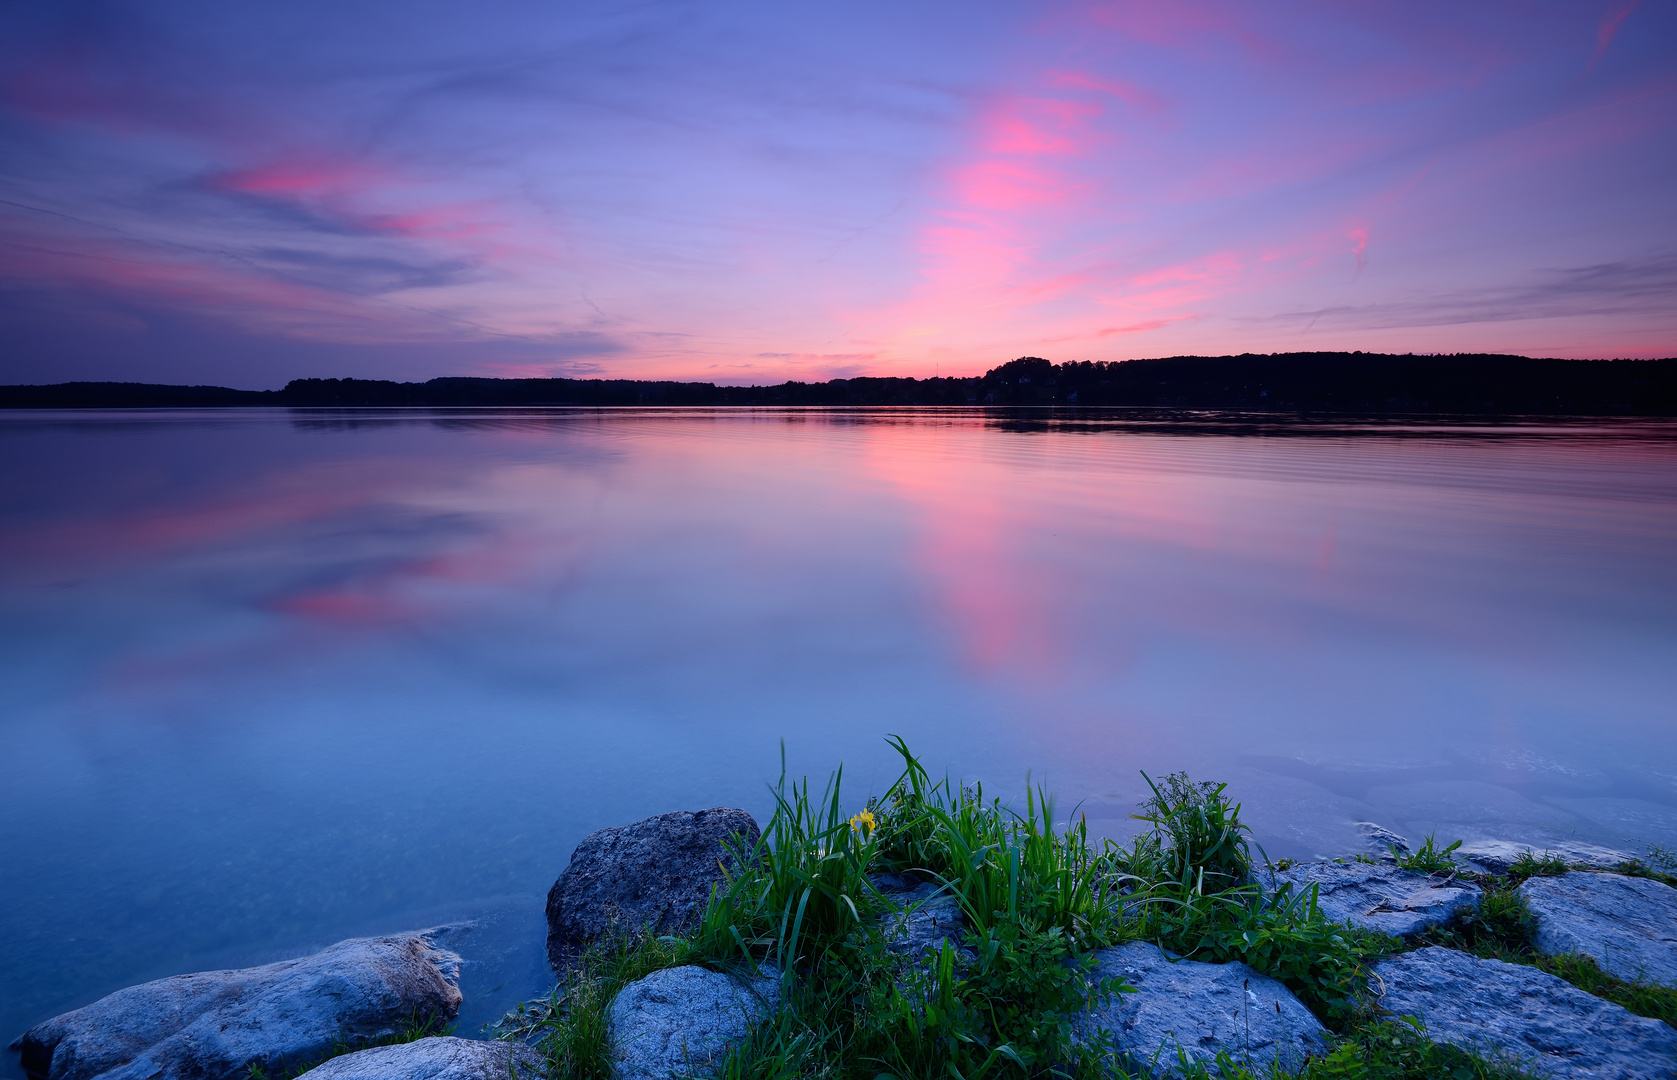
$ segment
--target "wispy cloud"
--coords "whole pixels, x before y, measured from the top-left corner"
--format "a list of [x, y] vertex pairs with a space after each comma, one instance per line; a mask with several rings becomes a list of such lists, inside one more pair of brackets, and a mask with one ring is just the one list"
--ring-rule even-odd
[[1569, 318], [1652, 314], [1670, 315], [1677, 295], [1677, 252], [1640, 259], [1532, 272], [1525, 281], [1514, 284], [1448, 292], [1423, 293], [1408, 298], [1281, 313], [1270, 317], [1279, 322], [1314, 321], [1374, 329]]
[[[1662, 321], [1644, 251], [1677, 249], [1668, 202], [1676, 82], [1655, 43], [1677, 33], [1677, 10], [1604, 0], [1525, 19], [1493, 7], [1426, 2], [1396, 8], [1315, 2], [1265, 9], [1223, 0], [1168, 4], [1065, 0], [1034, 8], [953, 4], [835, 9], [667, 2], [415, 10], [395, 24], [378, 4], [209, 6], [162, 0], [142, 6], [0, 6], [0, 354], [67, 377], [93, 377], [192, 340], [284, 375], [340, 346], [383, 374], [410, 348], [416, 377], [438, 369], [547, 371], [575, 361], [603, 374], [752, 378], [974, 371], [1027, 351], [1076, 358], [1283, 348], [1335, 326], [1352, 348], [1404, 343], [1397, 329], [1497, 321], [1515, 342], [1563, 336], [1575, 352], [1613, 349], [1629, 312], [1644, 346], [1677, 352], [1677, 325]], [[1473, 289], [1446, 291], [1449, 268], [1471, 257]]]

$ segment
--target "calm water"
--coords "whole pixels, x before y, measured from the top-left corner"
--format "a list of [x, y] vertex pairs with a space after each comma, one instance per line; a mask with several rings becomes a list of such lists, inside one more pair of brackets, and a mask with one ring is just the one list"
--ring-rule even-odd
[[582, 834], [670, 809], [736, 804], [763, 815], [783, 739], [792, 771], [824, 774], [841, 759], [858, 800], [894, 776], [883, 735], [902, 733], [930, 764], [1012, 795], [1030, 774], [1116, 836], [1144, 790], [1139, 769], [1229, 780], [1272, 857], [1345, 853], [1359, 819], [1445, 838], [1580, 839], [1629, 849], [1677, 839], [1677, 426], [1590, 424], [1533, 427], [1248, 425], [1233, 417], [1073, 413], [538, 410], [417, 413], [25, 413], [0, 416], [0, 725], [9, 782], [1, 790], [0, 1035], [143, 978], [290, 956], [345, 936], [469, 918], [466, 1028], [543, 987], [540, 900]]

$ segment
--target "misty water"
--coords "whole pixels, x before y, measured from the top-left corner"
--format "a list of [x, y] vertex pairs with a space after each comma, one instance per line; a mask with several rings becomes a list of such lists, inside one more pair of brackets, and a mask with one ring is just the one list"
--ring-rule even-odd
[[902, 734], [930, 766], [1011, 797], [1042, 783], [1104, 835], [1128, 835], [1147, 771], [1226, 780], [1272, 858], [1358, 851], [1354, 822], [1374, 821], [1412, 837], [1579, 840], [1636, 852], [1677, 841], [1677, 426], [1661, 423], [1287, 423], [1230, 415], [1022, 411], [552, 410], [511, 411], [14, 413], [0, 417], [0, 729], [8, 782], [1, 788], [0, 1035], [145, 978], [294, 956], [348, 936], [478, 919], [459, 939], [468, 959], [462, 1034], [544, 987], [541, 901], [579, 837], [670, 809], [736, 804], [765, 818], [783, 740], [790, 771], [822, 778], [841, 761], [853, 804], [896, 776], [884, 735]]

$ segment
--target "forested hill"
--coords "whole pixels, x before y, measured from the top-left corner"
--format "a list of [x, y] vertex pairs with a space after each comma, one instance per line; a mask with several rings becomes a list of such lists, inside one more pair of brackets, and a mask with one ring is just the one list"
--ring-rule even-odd
[[1499, 355], [1400, 355], [1365, 353], [1285, 353], [1055, 364], [1033, 356], [1010, 361], [977, 378], [859, 378], [740, 387], [691, 382], [622, 380], [439, 378], [420, 383], [349, 379], [298, 379], [275, 391], [244, 391], [219, 387], [90, 382], [0, 387], [0, 408], [60, 408], [267, 406], [271, 407], [634, 406], [1068, 405], [1390, 413], [1677, 415], [1677, 360], [1561, 360]]

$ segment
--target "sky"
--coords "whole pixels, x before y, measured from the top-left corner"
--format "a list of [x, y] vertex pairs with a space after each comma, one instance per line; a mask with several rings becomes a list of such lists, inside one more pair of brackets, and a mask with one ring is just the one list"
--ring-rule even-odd
[[440, 375], [679, 378], [743, 384], [870, 375], [974, 375], [1021, 354], [1061, 361], [1294, 350], [1487, 351], [1570, 357], [1677, 356], [1677, 0], [1546, 2], [994, 3], [478, 2], [8, 0], [0, 6], [0, 383], [108, 379], [273, 388], [299, 376], [425, 379]]

